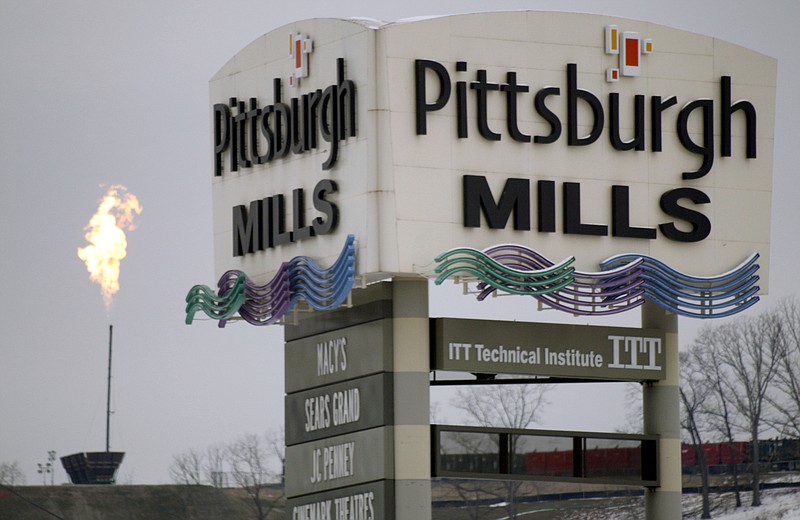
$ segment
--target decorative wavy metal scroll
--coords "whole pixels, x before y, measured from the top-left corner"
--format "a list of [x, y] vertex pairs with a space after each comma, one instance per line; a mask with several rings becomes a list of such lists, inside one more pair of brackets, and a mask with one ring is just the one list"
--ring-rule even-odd
[[186, 323], [191, 324], [197, 311], [201, 311], [213, 319], [219, 320], [219, 326], [224, 328], [226, 321], [238, 313], [242, 319], [251, 324], [260, 326], [274, 324], [294, 308], [299, 301], [306, 301], [311, 308], [318, 310], [334, 309], [344, 303], [355, 283], [355, 236], [349, 235], [337, 260], [328, 268], [321, 268], [311, 257], [299, 256], [281, 264], [275, 277], [264, 285], [257, 285], [241, 271], [235, 270], [228, 271], [219, 278], [217, 293], [205, 285], [195, 285], [186, 296]]
[[714, 277], [697, 277], [680, 273], [654, 258], [645, 255], [627, 254], [612, 257], [600, 263], [600, 272], [581, 272], [571, 267], [576, 258], [571, 257], [557, 264], [532, 249], [521, 245], [503, 244], [480, 251], [472, 248], [458, 248], [447, 251], [436, 258], [436, 285], [449, 278], [478, 282], [478, 300], [482, 301], [496, 291], [532, 296], [546, 306], [576, 315], [609, 315], [623, 312], [641, 306], [647, 299], [676, 314], [697, 318], [720, 318], [741, 312], [758, 301], [758, 254], [754, 254], [735, 269]]
[[[759, 255], [754, 253], [738, 266], [728, 272], [709, 277], [697, 277], [678, 272], [655, 258], [644, 257], [641, 276], [646, 298], [666, 309], [683, 316], [698, 318], [720, 318], [736, 314], [754, 305], [760, 299], [757, 295], [760, 289], [756, 284], [760, 278], [756, 273], [760, 267], [757, 263]], [[611, 257], [600, 264], [602, 269], [629, 262], [637, 255], [628, 254]]]

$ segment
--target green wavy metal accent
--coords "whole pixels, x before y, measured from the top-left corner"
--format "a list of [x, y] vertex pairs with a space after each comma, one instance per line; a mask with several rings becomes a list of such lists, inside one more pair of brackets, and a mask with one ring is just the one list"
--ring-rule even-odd
[[574, 283], [575, 279], [572, 273], [576, 270], [571, 265], [576, 261], [575, 257], [571, 257], [559, 264], [546, 269], [538, 270], [520, 270], [503, 265], [481, 251], [471, 248], [458, 248], [447, 251], [436, 257], [435, 261], [440, 263], [435, 270], [439, 275], [434, 282], [439, 285], [449, 278], [460, 273], [466, 273], [474, 276], [485, 283], [493, 287], [513, 294], [532, 295], [545, 295], [559, 290]]
[[[451, 273], [463, 269], [471, 269], [467, 267], [462, 268], [458, 267], [448, 270], [451, 266], [462, 263], [471, 264], [476, 269], [481, 272], [491, 272], [492, 275], [501, 280], [512, 284], [525, 283], [526, 285], [539, 286], [545, 285], [552, 282], [553, 279], [559, 279], [574, 272], [574, 268], [568, 266], [576, 260], [573, 258], [557, 266], [539, 271], [525, 271], [515, 270], [494, 262], [495, 265], [489, 265], [496, 270], [488, 270], [486, 260], [479, 258], [460, 257], [458, 258], [453, 258], [437, 266], [436, 273]], [[441, 275], [442, 280], [448, 276]]]
[[[514, 283], [518, 288], [505, 284], [496, 282], [486, 275], [486, 273], [471, 268], [457, 269], [447, 273], [445, 278], [453, 275], [458, 272], [466, 272], [474, 275], [481, 281], [497, 289], [508, 293], [531, 296], [535, 296], [546, 295], [560, 290], [574, 283], [574, 277], [569, 276], [562, 281], [553, 284], [539, 289], [531, 290], [532, 284], [531, 282], [518, 281]], [[436, 283], [440, 285], [444, 280], [437, 279]]]
[[243, 304], [245, 300], [245, 282], [246, 276], [242, 272], [237, 278], [233, 286], [221, 297], [217, 296], [213, 290], [205, 285], [195, 285], [189, 291], [186, 297], [186, 315], [185, 324], [191, 324], [197, 311], [201, 311], [211, 318], [219, 320], [226, 320], [231, 318], [239, 309]]

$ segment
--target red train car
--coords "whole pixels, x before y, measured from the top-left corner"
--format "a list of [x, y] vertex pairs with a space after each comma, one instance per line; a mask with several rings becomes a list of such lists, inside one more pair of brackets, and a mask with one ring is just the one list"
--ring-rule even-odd
[[746, 461], [749, 453], [748, 451], [749, 443], [741, 441], [736, 441], [732, 443], [720, 443], [720, 463], [723, 464], [732, 464], [730, 463], [740, 464]]
[[[716, 466], [734, 464], [741, 464], [749, 461], [750, 457], [749, 448], [749, 443], [741, 441], [736, 441], [732, 443], [725, 442], [719, 443], [707, 443], [703, 445], [707, 464], [710, 466]], [[688, 471], [697, 466], [699, 462], [694, 445], [682, 444], [681, 451], [682, 466], [684, 471]]]
[[573, 451], [551, 451], [549, 452], [530, 452], [526, 454], [526, 473], [534, 475], [563, 476], [573, 476]]
[[619, 476], [628, 475], [640, 475], [642, 462], [641, 459], [641, 450], [638, 448], [615, 447], [617, 448], [596, 448], [585, 450], [585, 465], [587, 476], [602, 475], [615, 475]]

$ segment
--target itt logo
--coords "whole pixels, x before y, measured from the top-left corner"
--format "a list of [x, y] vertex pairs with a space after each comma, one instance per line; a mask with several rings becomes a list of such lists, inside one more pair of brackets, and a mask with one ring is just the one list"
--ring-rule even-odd
[[306, 78], [309, 74], [308, 64], [309, 56], [313, 49], [312, 40], [301, 33], [291, 33], [289, 36], [289, 55], [292, 61], [293, 67], [293, 71], [289, 78], [289, 86], [298, 86], [301, 78]]
[[607, 69], [606, 82], [617, 82], [621, 76], [639, 76], [641, 71], [641, 60], [642, 54], [650, 54], [653, 50], [653, 41], [649, 39], [643, 39], [637, 32], [620, 32], [617, 25], [608, 25], [605, 29], [605, 54], [619, 55], [619, 66]]
[[608, 364], [608, 368], [613, 368], [647, 370], [661, 370], [662, 367], [658, 364], [657, 356], [662, 354], [662, 345], [661, 338], [628, 336], [621, 336], [611, 335], [607, 337], [612, 343], [612, 361]]

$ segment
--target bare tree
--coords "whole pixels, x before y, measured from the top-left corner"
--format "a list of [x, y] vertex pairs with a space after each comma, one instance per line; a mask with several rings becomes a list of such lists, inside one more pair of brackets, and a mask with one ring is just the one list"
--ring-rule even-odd
[[766, 406], [768, 405], [768, 392], [778, 370], [784, 350], [784, 343], [782, 337], [782, 326], [776, 313], [765, 313], [756, 317], [747, 317], [719, 326], [713, 339], [719, 343], [714, 348], [720, 362], [728, 370], [728, 376], [720, 381], [728, 400], [743, 420], [741, 428], [749, 434], [752, 447], [752, 506], [761, 505], [760, 494], [759, 433], [762, 429]]
[[271, 457], [275, 459], [277, 465], [274, 474], [279, 476], [280, 484], [285, 484], [285, 432], [283, 427], [279, 427], [281, 429], [268, 431], [266, 435], [267, 448], [270, 453]]
[[187, 485], [197, 485], [204, 484], [202, 470], [204, 463], [204, 453], [191, 449], [180, 454], [173, 456], [173, 461], [169, 469], [170, 476], [175, 483]]
[[10, 463], [6, 462], [0, 463], [0, 485], [13, 486], [25, 484], [25, 476], [23, 472], [20, 468], [18, 462], [16, 461]]
[[695, 345], [687, 352], [680, 352], [681, 384], [679, 389], [682, 408], [681, 426], [688, 432], [697, 457], [702, 483], [702, 506], [701, 519], [710, 519], [709, 486], [709, 470], [703, 440], [702, 412], [707, 400], [712, 396], [713, 388], [709, 385], [702, 368], [702, 355], [699, 347]]
[[[701, 411], [706, 417], [711, 428], [717, 431], [727, 443], [732, 454], [735, 440], [735, 428], [736, 408], [732, 405], [727, 383], [731, 378], [728, 367], [721, 362], [721, 353], [725, 348], [724, 342], [720, 341], [716, 329], [707, 325], [701, 330], [693, 346], [694, 355], [698, 368], [702, 371], [711, 390], [711, 394], [702, 407]], [[739, 487], [739, 469], [734, 458], [731, 458], [729, 469], [733, 482], [733, 488], [736, 508], [742, 507], [741, 494]]]
[[800, 305], [797, 299], [793, 297], [781, 300], [775, 312], [780, 321], [785, 350], [780, 360], [780, 364], [775, 376], [775, 387], [778, 393], [770, 402], [777, 411], [775, 428], [787, 435], [794, 437], [800, 437]]
[[237, 485], [245, 490], [249, 498], [257, 520], [266, 520], [267, 516], [276, 505], [277, 500], [266, 500], [266, 493], [268, 485], [281, 479], [282, 467], [276, 471], [270, 461], [273, 457], [272, 445], [263, 437], [255, 434], [248, 434], [243, 436], [229, 446], [228, 451], [232, 477]]
[[499, 384], [473, 386], [459, 390], [455, 399], [451, 404], [455, 407], [465, 412], [468, 422], [481, 426], [491, 426], [522, 429], [527, 428], [539, 421], [539, 415], [548, 402], [545, 395], [552, 389], [552, 385], [536, 384]]
[[215, 487], [228, 487], [228, 475], [235, 486], [242, 488], [246, 494], [257, 520], [265, 520], [283, 499], [284, 445], [283, 431], [269, 432], [265, 435], [247, 434], [228, 444], [214, 444], [202, 451], [191, 449], [174, 457], [169, 471], [173, 481], [179, 484], [209, 484]]
[[227, 447], [221, 444], [211, 444], [205, 451], [202, 470], [205, 480], [210, 483], [213, 487], [222, 488], [228, 486], [226, 469]]
[[628, 382], [623, 385], [624, 397], [624, 401], [626, 406], [624, 422], [619, 427], [615, 428], [616, 433], [639, 434], [643, 431], [643, 411], [642, 388], [642, 383], [638, 382]]
[[[479, 426], [518, 429], [527, 429], [539, 421], [539, 415], [548, 402], [546, 396], [553, 386], [542, 384], [500, 384], [472, 386], [459, 390], [451, 404], [465, 413], [468, 423]], [[497, 496], [505, 501], [508, 517], [512, 519], [517, 517], [517, 498], [522, 482], [518, 481], [503, 481], [498, 491], [495, 485], [482, 485], [480, 492]], [[478, 491], [473, 485], [465, 486], [456, 489], [457, 493], [476, 497]], [[515, 454], [516, 438], [512, 438], [512, 461]]]

